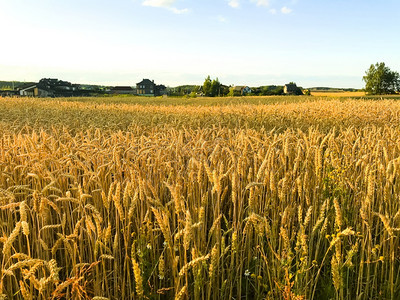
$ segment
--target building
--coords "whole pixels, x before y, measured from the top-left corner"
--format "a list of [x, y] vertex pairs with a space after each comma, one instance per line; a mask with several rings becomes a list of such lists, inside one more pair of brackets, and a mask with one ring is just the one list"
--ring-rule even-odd
[[155, 90], [155, 96], [162, 96], [167, 95], [167, 90], [166, 86], [161, 84], [162, 85], [156, 85]]
[[18, 92], [20, 96], [31, 97], [52, 97], [53, 95], [54, 94], [50, 91], [44, 88], [38, 84], [28, 84], [30, 85], [25, 85], [20, 87], [18, 90]]
[[153, 81], [151, 81], [148, 79], [143, 79], [141, 82], [137, 83], [137, 94], [140, 96], [155, 96], [155, 86], [156, 86], [153, 79]]
[[235, 86], [231, 88], [233, 92], [233, 96], [244, 96], [252, 92], [251, 88], [247, 86]]
[[166, 87], [163, 85], [156, 85], [152, 79], [152, 81], [148, 79], [143, 79], [141, 82], [137, 83], [136, 87], [137, 91], [137, 95], [142, 96], [156, 96], [165, 95], [166, 93]]
[[46, 78], [42, 78], [39, 82], [37, 86], [40, 89], [48, 92], [48, 95], [42, 95], [45, 93], [42, 93], [41, 97], [69, 97], [76, 96], [79, 89], [79, 85], [74, 85], [69, 82], [56, 79]]
[[229, 91], [230, 91], [230, 87], [226, 85], [220, 84], [218, 94], [218, 96], [224, 96], [228, 95]]
[[288, 84], [285, 84], [284, 89], [284, 94], [291, 95], [301, 95], [303, 94], [301, 90], [295, 83], [292, 82]]
[[20, 96], [37, 97], [68, 97], [77, 96], [79, 93], [79, 85], [74, 85], [69, 82], [56, 79], [47, 78], [43, 78], [37, 83], [28, 84], [20, 87], [18, 90]]
[[136, 89], [133, 88], [129, 86], [116, 86], [112, 88], [111, 91], [112, 94], [129, 95], [136, 95]]

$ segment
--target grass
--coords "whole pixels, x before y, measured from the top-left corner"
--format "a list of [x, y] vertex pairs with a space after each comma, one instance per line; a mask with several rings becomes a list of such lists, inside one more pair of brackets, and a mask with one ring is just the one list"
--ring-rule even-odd
[[0, 253], [1, 269], [0, 294], [11, 299], [340, 299], [396, 299], [400, 298], [399, 249], [400, 205], [398, 201], [400, 162], [400, 104], [394, 100], [380, 101], [309, 97], [255, 98], [224, 99], [148, 99], [140, 98], [0, 99]]

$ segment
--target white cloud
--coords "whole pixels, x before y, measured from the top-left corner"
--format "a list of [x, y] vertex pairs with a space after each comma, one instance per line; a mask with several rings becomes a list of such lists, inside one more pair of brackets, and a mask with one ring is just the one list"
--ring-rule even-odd
[[281, 12], [284, 14], [290, 14], [292, 11], [293, 10], [285, 6], [281, 8]]
[[185, 8], [183, 9], [179, 9], [173, 6], [173, 4], [177, 1], [175, 0], [144, 0], [142, 3], [143, 6], [158, 7], [165, 8], [176, 14], [183, 14], [189, 12], [189, 9]]
[[[268, 10], [270, 14], [277, 14], [279, 10], [282, 14], [289, 14], [293, 12], [293, 9], [290, 8], [286, 6], [283, 6], [280, 10], [275, 8], [270, 7], [277, 1], [273, 0], [248, 0], [245, 2], [256, 4], [254, 5], [269, 8]], [[228, 1], [228, 5], [234, 8], [238, 8], [241, 4], [241, 0], [226, 0], [224, 1]], [[290, 1], [291, 5], [294, 5], [298, 3], [298, 0], [292, 0]], [[151, 0], [146, 0], [149, 1]]]
[[230, 6], [234, 8], [238, 8], [240, 5], [240, 1], [238, 0], [230, 0], [228, 4]]
[[169, 8], [167, 8], [171, 11], [176, 14], [184, 14], [189, 12], [189, 9], [185, 8], [184, 9], [180, 9], [173, 7]]
[[269, 2], [271, 1], [267, 0], [251, 0], [251, 1], [256, 3], [257, 6], [261, 6], [268, 7], [270, 3]]
[[174, 5], [175, 0], [146, 0], [142, 2], [142, 5], [145, 6], [160, 7], [164, 7], [168, 8], [172, 6], [173, 3]]

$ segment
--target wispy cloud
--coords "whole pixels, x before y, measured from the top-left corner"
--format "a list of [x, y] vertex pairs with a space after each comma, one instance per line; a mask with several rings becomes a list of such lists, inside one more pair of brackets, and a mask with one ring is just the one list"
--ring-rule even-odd
[[240, 5], [240, 0], [230, 0], [228, 3], [228, 5], [234, 8], [238, 8]]
[[293, 10], [285, 6], [281, 8], [281, 12], [284, 14], [290, 14], [292, 11]]
[[[224, 0], [229, 3], [227, 4], [233, 8], [239, 8], [242, 4], [245, 5], [245, 3], [252, 3], [256, 5], [256, 6], [268, 8], [269, 13], [272, 14], [276, 14], [279, 12], [283, 14], [289, 14], [293, 12], [293, 9], [289, 8], [288, 6], [284, 6], [280, 9], [273, 7], [279, 5], [278, 3], [283, 1], [271, 0]], [[296, 5], [298, 1], [299, 0], [293, 0], [289, 1], [290, 5]], [[149, 1], [151, 0], [146, 0]], [[169, 0], [164, 0], [167, 1]]]
[[261, 6], [268, 7], [270, 5], [270, 1], [268, 0], [251, 0], [251, 2], [255, 2], [257, 6]]
[[175, 7], [170, 7], [172, 8], [167, 8], [171, 11], [176, 14], [184, 14], [189, 12], [189, 9], [185, 8], [183, 9], [179, 9]]
[[185, 8], [183, 9], [179, 9], [172, 5], [177, 1], [175, 0], [144, 0], [142, 3], [143, 7], [144, 6], [156, 7], [165, 8], [176, 14], [183, 14], [189, 12], [189, 9]]
[[146, 0], [142, 2], [142, 5], [146, 6], [159, 7], [170, 7], [174, 4], [175, 0]]

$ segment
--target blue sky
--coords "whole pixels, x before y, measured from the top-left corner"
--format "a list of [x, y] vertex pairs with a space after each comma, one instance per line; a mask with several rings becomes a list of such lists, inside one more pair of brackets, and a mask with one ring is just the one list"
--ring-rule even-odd
[[293, 80], [301, 86], [363, 87], [362, 76], [370, 64], [383, 61], [393, 70], [400, 71], [400, 41], [399, 37], [400, 1], [394, 0], [160, 0], [0, 0], [0, 26], [2, 34], [0, 45], [0, 80], [38, 81], [41, 77], [53, 77], [73, 82], [114, 85], [134, 85], [145, 77], [170, 86], [185, 84], [202, 84], [206, 76], [218, 77], [222, 83], [254, 86], [286, 83]]

